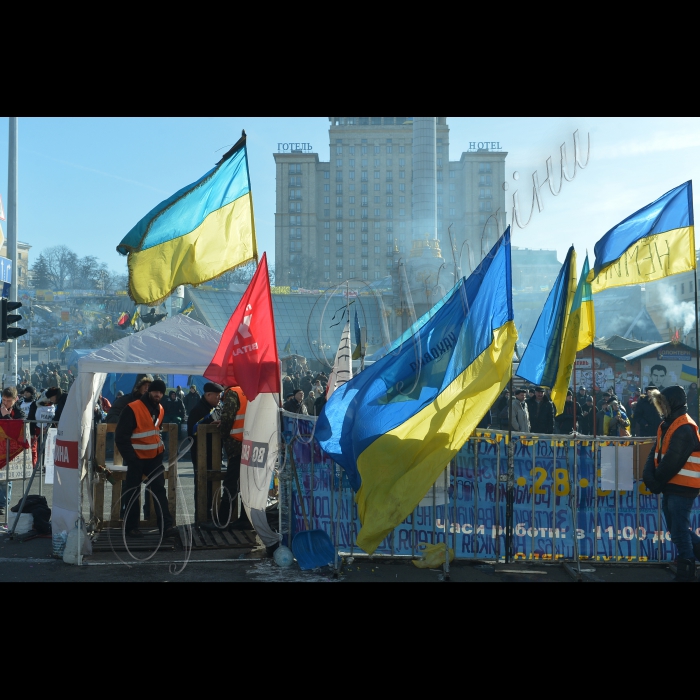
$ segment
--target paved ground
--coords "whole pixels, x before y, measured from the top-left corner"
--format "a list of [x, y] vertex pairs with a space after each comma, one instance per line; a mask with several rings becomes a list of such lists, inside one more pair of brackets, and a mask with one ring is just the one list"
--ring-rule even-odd
[[[51, 539], [35, 539], [23, 542], [13, 539], [0, 529], [0, 582], [63, 581], [177, 582], [182, 581], [335, 582], [442, 582], [445, 578], [442, 570], [420, 570], [409, 561], [388, 562], [363, 558], [347, 559], [337, 580], [331, 571], [301, 572], [296, 565], [289, 569], [279, 568], [259, 550], [226, 550], [204, 551], [173, 551], [156, 553], [148, 562], [136, 561], [124, 553], [100, 553], [85, 559], [85, 567], [75, 567], [51, 558]], [[524, 563], [501, 565], [468, 562], [453, 564], [449, 579], [454, 582], [573, 582], [562, 566]], [[668, 568], [656, 566], [599, 566], [584, 565], [584, 579], [596, 582], [668, 582], [673, 576]], [[191, 463], [183, 462], [179, 465], [180, 484], [184, 498], [178, 498], [177, 524], [192, 522], [194, 481]], [[50, 504], [52, 486], [40, 483], [37, 477], [30, 492], [44, 494]], [[14, 482], [12, 505], [19, 501], [22, 491], [22, 481]], [[134, 557], [145, 558], [149, 554], [135, 553]], [[104, 501], [109, 504], [109, 486]], [[0, 516], [0, 523], [5, 522], [5, 516]]]
[[[157, 552], [148, 562], [137, 562], [125, 553], [100, 553], [84, 559], [85, 566], [75, 567], [51, 558], [51, 539], [35, 539], [23, 542], [12, 540], [5, 534], [0, 534], [0, 583], [41, 581], [54, 582], [102, 581], [137, 582], [175, 582], [186, 581], [209, 582], [371, 582], [444, 582], [443, 570], [421, 570], [408, 561], [391, 562], [356, 558], [346, 559], [339, 579], [335, 579], [332, 571], [301, 572], [296, 565], [289, 569], [280, 569], [269, 559], [265, 559], [261, 550], [244, 551], [240, 550], [193, 551], [188, 558], [186, 551]], [[471, 562], [453, 564], [449, 579], [454, 582], [506, 583], [511, 582], [571, 582], [572, 578], [560, 566], [519, 563], [511, 565], [476, 564]], [[586, 580], [598, 582], [665, 582], [671, 580], [672, 574], [667, 568], [655, 566], [598, 566], [584, 565]], [[134, 553], [135, 558], [147, 557], [145, 553]]]

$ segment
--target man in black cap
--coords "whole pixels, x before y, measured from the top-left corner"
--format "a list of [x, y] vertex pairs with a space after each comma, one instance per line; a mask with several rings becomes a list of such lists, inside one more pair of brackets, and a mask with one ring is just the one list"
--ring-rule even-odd
[[695, 561], [700, 559], [700, 538], [691, 529], [690, 517], [694, 501], [700, 493], [700, 435], [697, 424], [688, 414], [685, 390], [679, 385], [666, 388], [661, 392], [654, 390], [648, 393], [663, 421], [658, 428], [655, 449], [650, 453], [644, 468], [643, 479], [646, 486], [655, 494], [663, 493], [662, 507], [672, 542], [678, 550], [676, 582], [695, 582]]
[[283, 405], [283, 409], [288, 412], [307, 415], [308, 411], [303, 402], [304, 397], [304, 393], [302, 390], [298, 390], [291, 396], [288, 399]]
[[149, 488], [160, 505], [157, 509], [158, 525], [166, 538], [175, 537], [177, 532], [173, 525], [173, 519], [170, 513], [166, 494], [163, 461], [164, 446], [160, 434], [164, 414], [164, 410], [160, 403], [166, 390], [165, 384], [161, 379], [151, 382], [148, 392], [130, 403], [123, 409], [116, 427], [115, 442], [121, 453], [127, 466], [127, 475], [122, 494], [122, 499], [127, 508], [125, 528], [127, 536], [136, 537], [143, 537], [139, 529], [139, 511], [137, 506], [143, 476], [147, 477]]
[[[192, 445], [191, 452], [195, 481], [194, 488], [195, 508], [198, 501], [198, 451], [202, 446], [206, 451], [206, 467], [209, 471], [212, 467], [212, 435], [207, 435], [206, 446], [199, 443], [197, 432], [197, 426], [211, 424], [220, 425], [218, 408], [224, 387], [210, 381], [203, 388], [204, 393], [201, 399], [190, 412], [188, 418], [188, 436], [193, 437], [194, 441]], [[207, 482], [207, 515], [211, 514], [212, 502], [212, 482]]]

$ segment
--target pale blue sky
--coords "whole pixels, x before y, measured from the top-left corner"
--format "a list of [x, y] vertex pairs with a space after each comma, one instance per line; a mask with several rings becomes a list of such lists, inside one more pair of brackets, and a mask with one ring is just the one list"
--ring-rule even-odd
[[[19, 118], [19, 239], [32, 245], [30, 261], [44, 248], [63, 242], [80, 255], [95, 255], [116, 271], [125, 271], [125, 261], [114, 248], [135, 223], [161, 200], [205, 173], [238, 138], [243, 128], [247, 133], [259, 248], [274, 260], [275, 173], [273, 155], [278, 142], [310, 142], [323, 160], [329, 160], [328, 117], [131, 118]], [[593, 264], [593, 245], [611, 227], [664, 192], [699, 174], [700, 118], [603, 118], [579, 117], [519, 118], [449, 117], [451, 159], [456, 161], [471, 141], [498, 141], [509, 154], [506, 162], [509, 185], [507, 207], [510, 213], [512, 192], [518, 188], [525, 217], [529, 211], [532, 194], [532, 173], [537, 169], [541, 181], [546, 178], [545, 160], [552, 155], [558, 180], [559, 148], [565, 140], [572, 168], [573, 132], [578, 128], [583, 145], [589, 132], [591, 139], [590, 164], [571, 182], [564, 182], [559, 197], [553, 197], [545, 184], [541, 192], [545, 211], [535, 212], [528, 228], [514, 230], [513, 244], [522, 247], [556, 249], [562, 261], [570, 244], [576, 245], [580, 267], [587, 247]], [[0, 119], [0, 192], [7, 203], [7, 154], [8, 120]], [[521, 175], [517, 184], [511, 177], [515, 170]]]

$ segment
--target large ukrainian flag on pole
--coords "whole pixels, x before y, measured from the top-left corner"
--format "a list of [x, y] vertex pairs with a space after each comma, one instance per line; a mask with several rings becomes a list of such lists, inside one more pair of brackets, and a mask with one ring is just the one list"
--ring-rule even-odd
[[608, 232], [595, 245], [595, 266], [589, 277], [593, 294], [609, 288], [648, 282], [695, 269], [696, 265], [692, 192], [692, 180], [680, 185], [626, 219]]
[[[559, 375], [560, 361], [566, 327], [576, 291], [576, 254], [573, 246], [569, 249], [566, 259], [554, 284], [519, 364], [517, 374], [536, 385], [540, 385], [554, 389]], [[565, 399], [567, 385], [564, 389], [560, 407], [555, 400], [558, 413], [561, 413]], [[552, 395], [553, 402], [555, 397], [553, 390]]]
[[129, 294], [136, 303], [153, 305], [167, 298], [177, 286], [185, 284], [198, 285], [213, 279], [230, 270], [257, 259], [257, 253], [245, 131], [242, 137], [214, 168], [197, 181], [180, 190], [153, 209], [128, 233], [117, 248], [118, 253], [128, 255], [129, 281]]
[[551, 394], [552, 399], [557, 409], [557, 415], [562, 414], [574, 366], [577, 352], [588, 347], [593, 343], [595, 336], [595, 316], [591, 288], [587, 281], [589, 270], [588, 255], [586, 257], [567, 320], [556, 378]]
[[510, 228], [468, 279], [462, 279], [426, 322], [424, 317], [416, 323], [416, 334], [391, 347], [385, 356], [335, 391], [325, 406], [316, 426], [316, 435], [323, 449], [344, 468], [355, 491], [362, 526], [357, 542], [367, 553], [372, 553], [386, 536], [410, 514], [472, 433], [510, 378], [512, 358], [517, 337], [512, 308]]

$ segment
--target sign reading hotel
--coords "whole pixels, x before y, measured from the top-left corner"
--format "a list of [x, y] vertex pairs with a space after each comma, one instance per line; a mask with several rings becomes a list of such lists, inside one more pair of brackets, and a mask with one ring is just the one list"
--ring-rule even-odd
[[469, 146], [469, 150], [487, 150], [500, 151], [501, 147], [500, 142], [470, 142]]

